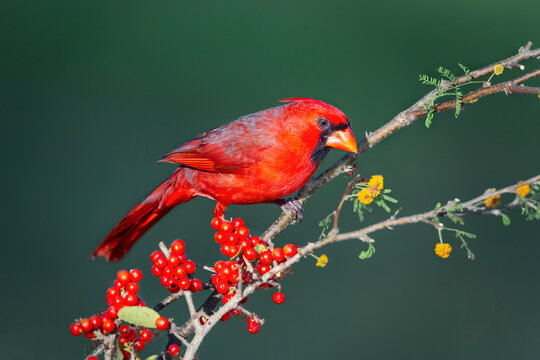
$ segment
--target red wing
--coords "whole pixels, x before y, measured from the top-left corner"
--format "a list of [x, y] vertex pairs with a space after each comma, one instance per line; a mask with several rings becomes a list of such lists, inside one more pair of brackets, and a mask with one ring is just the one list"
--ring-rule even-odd
[[187, 149], [185, 150], [177, 149], [165, 155], [161, 160], [161, 162], [177, 163], [193, 168], [200, 170], [205, 171], [215, 172], [216, 170], [214, 161], [211, 160], [203, 155], [196, 152], [192, 150]]
[[196, 138], [165, 155], [160, 161], [164, 162], [177, 163], [185, 166], [204, 171], [226, 173], [245, 173], [249, 167], [260, 161], [260, 152], [266, 148], [262, 135], [257, 131], [248, 131], [252, 127], [245, 123], [247, 119], [241, 119], [245, 121], [237, 121], [213, 130], [207, 131]]

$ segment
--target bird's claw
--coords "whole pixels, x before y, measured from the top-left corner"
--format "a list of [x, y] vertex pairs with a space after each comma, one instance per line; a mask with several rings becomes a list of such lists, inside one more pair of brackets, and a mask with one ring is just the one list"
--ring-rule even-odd
[[275, 202], [279, 205], [283, 212], [290, 212], [292, 215], [293, 222], [298, 222], [302, 221], [303, 217], [302, 212], [302, 204], [297, 200], [293, 198], [288, 198], [284, 199], [280, 199]]

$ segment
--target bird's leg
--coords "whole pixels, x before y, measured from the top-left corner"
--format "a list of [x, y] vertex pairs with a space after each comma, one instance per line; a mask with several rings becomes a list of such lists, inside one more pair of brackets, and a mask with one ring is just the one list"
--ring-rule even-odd
[[298, 222], [302, 221], [303, 216], [301, 211], [302, 209], [302, 205], [297, 199], [293, 198], [283, 198], [275, 201], [275, 203], [281, 207], [282, 211], [287, 212], [291, 212], [293, 217], [294, 221]]
[[218, 217], [222, 219], [224, 219], [224, 213], [227, 206], [224, 205], [219, 202], [217, 202], [213, 212], [214, 213], [214, 217]]

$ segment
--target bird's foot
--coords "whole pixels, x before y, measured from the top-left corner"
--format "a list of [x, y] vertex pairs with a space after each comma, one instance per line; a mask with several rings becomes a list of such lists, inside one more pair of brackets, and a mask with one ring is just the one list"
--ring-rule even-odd
[[276, 200], [276, 204], [278, 204], [284, 213], [285, 212], [290, 212], [292, 215], [293, 222], [298, 222], [302, 221], [303, 217], [302, 212], [302, 204], [297, 200], [293, 198], [284, 198]]

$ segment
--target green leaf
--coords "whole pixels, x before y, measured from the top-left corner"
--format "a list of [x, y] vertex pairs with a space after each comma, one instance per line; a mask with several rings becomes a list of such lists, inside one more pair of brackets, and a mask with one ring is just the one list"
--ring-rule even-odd
[[148, 328], [156, 328], [155, 321], [160, 317], [159, 313], [152, 309], [147, 307], [133, 306], [125, 306], [118, 311], [118, 318], [122, 320], [131, 324]]
[[152, 355], [146, 358], [146, 360], [155, 360], [160, 356], [156, 354], [157, 355]]
[[441, 206], [441, 204], [442, 203], [438, 202], [435, 207], [434, 210], [436, 210], [440, 208]]
[[359, 259], [364, 260], [369, 258], [373, 256], [375, 252], [376, 251], [374, 246], [370, 243], [368, 249], [364, 251], [362, 251], [359, 255]]
[[386, 203], [381, 199], [381, 200], [376, 201], [376, 204], [382, 208], [387, 212], [390, 213], [391, 210], [390, 209]]
[[509, 226], [511, 222], [510, 217], [503, 213], [500, 213], [501, 219], [502, 217], [502, 221], [504, 225], [505, 226]]
[[398, 200], [391, 197], [387, 195], [383, 195], [385, 194], [382, 195], [384, 199], [388, 201], [393, 203], [397, 203], [398, 201]]
[[434, 108], [432, 107], [430, 107], [427, 112], [426, 117], [425, 124], [426, 128], [429, 128], [431, 126], [433, 117], [434, 115]]

